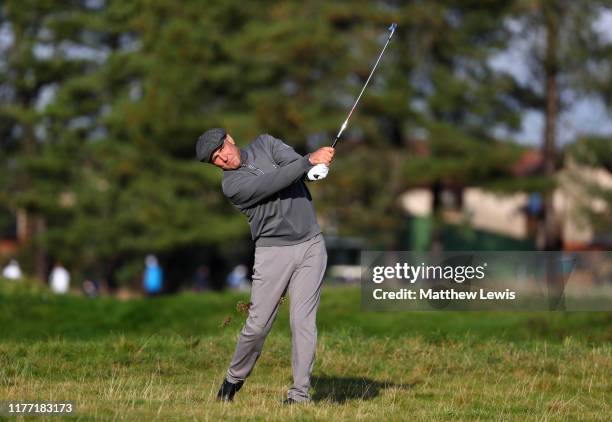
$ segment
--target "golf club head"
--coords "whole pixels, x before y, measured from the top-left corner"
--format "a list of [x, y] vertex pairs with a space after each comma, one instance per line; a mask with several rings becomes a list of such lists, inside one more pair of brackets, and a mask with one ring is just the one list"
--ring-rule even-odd
[[397, 27], [397, 23], [392, 23], [388, 29], [390, 32], [389, 38], [393, 35]]

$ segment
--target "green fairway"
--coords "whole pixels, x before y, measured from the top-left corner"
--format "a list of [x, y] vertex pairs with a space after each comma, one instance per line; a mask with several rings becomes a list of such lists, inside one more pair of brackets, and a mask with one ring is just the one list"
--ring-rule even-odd
[[[244, 316], [235, 310], [237, 301], [248, 301], [248, 295], [226, 294], [186, 294], [153, 299], [138, 299], [122, 302], [109, 298], [91, 300], [76, 296], [56, 297], [35, 286], [16, 286], [0, 282], [0, 400], [74, 401], [80, 419], [122, 419], [141, 420], [246, 418], [262, 420], [309, 419], [362, 420], [492, 420], [609, 420], [612, 416], [612, 315], [600, 313], [374, 313], [361, 311], [358, 288], [325, 288], [318, 320], [319, 341], [313, 379], [314, 404], [284, 408], [280, 403], [291, 383], [290, 336], [286, 302], [265, 347], [260, 361], [233, 404], [225, 405], [213, 401], [232, 352]], [[223, 325], [229, 315], [233, 320]]]

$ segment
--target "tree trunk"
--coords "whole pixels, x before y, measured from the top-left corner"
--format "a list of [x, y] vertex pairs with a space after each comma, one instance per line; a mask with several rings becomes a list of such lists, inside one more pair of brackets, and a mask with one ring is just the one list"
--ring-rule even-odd
[[31, 247], [34, 254], [34, 267], [36, 278], [43, 283], [46, 283], [47, 265], [47, 253], [41, 238], [44, 234], [46, 230], [46, 222], [43, 216], [33, 214], [24, 209], [17, 209], [17, 242], [19, 248]]
[[[553, 178], [555, 174], [556, 130], [559, 108], [558, 78], [559, 68], [559, 60], [557, 50], [559, 46], [559, 11], [557, 5], [553, 4], [544, 5], [546, 40], [546, 48], [544, 64], [545, 84], [545, 120], [543, 150], [544, 170], [544, 175], [549, 178]], [[554, 190], [544, 194], [544, 214], [543, 241], [540, 247], [545, 250], [557, 250], [560, 245], [560, 239], [559, 226], [556, 220], [553, 199]]]
[[[543, 152], [544, 160], [544, 173], [547, 178], [553, 178], [555, 174], [556, 130], [559, 111], [559, 95], [558, 78], [560, 62], [558, 54], [561, 11], [561, 5], [557, 2], [544, 2], [544, 13], [546, 37], [546, 48], [544, 64], [546, 104]], [[564, 310], [564, 281], [558, 271], [559, 255], [549, 252], [545, 257], [547, 293], [550, 310]], [[554, 251], [560, 249], [561, 245], [560, 227], [556, 219], [554, 207], [554, 189], [544, 193], [544, 228], [542, 249], [546, 251]]]

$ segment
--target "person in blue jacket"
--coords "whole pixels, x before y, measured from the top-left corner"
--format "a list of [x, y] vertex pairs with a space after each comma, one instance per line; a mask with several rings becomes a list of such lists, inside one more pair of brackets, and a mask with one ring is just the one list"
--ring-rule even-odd
[[147, 255], [145, 262], [145, 268], [143, 280], [143, 285], [146, 292], [148, 296], [153, 296], [161, 293], [163, 286], [163, 271], [158, 262], [157, 258], [153, 255]]

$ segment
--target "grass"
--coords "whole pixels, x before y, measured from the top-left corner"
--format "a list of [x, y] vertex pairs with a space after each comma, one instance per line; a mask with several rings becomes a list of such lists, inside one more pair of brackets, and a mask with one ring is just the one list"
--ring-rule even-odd
[[[606, 313], [485, 313], [481, 312], [399, 313], [361, 312], [359, 289], [325, 288], [319, 313], [319, 341], [313, 379], [313, 405], [285, 407], [280, 404], [291, 381], [291, 340], [285, 303], [253, 374], [230, 406], [213, 401], [232, 353], [244, 316], [234, 310], [237, 300], [248, 300], [248, 296], [233, 294], [184, 295], [119, 302], [109, 297], [91, 300], [76, 296], [56, 297], [38, 286], [9, 284], [0, 280], [0, 400], [66, 400], [75, 402], [78, 420], [181, 420], [185, 419], [310, 420], [610, 420], [612, 416], [612, 314]], [[222, 327], [228, 314], [233, 321]]]

